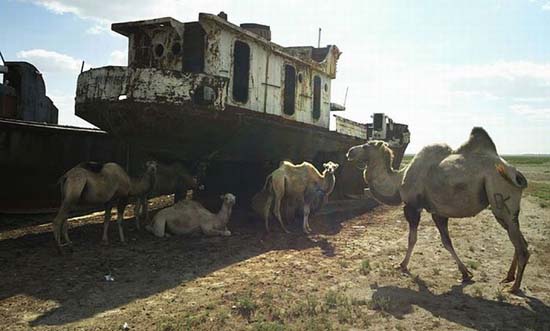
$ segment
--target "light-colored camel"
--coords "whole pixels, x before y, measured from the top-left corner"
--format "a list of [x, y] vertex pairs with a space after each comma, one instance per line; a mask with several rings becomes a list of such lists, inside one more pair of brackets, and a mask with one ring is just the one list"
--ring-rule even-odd
[[[286, 215], [294, 216], [297, 212], [301, 214], [303, 218], [303, 231], [306, 233], [312, 232], [309, 223], [309, 217], [312, 209], [319, 209], [322, 204], [322, 201], [326, 200], [333, 190], [335, 185], [335, 178], [334, 173], [339, 165], [330, 161], [324, 164], [324, 170], [322, 174], [311, 164], [307, 162], [295, 165], [287, 161], [283, 161], [278, 168], [267, 177], [263, 189], [252, 199], [252, 208], [264, 218], [266, 231], [269, 231], [269, 219], [272, 213], [278, 221], [285, 232], [289, 232], [284, 225], [281, 213], [283, 209], [287, 210]], [[283, 202], [286, 202], [286, 206], [283, 206]]]
[[527, 187], [527, 181], [523, 175], [498, 155], [495, 145], [484, 129], [476, 127], [471, 132], [469, 140], [455, 151], [446, 145], [431, 145], [424, 148], [416, 155], [408, 166], [398, 172], [390, 167], [393, 155], [386, 142], [374, 141], [351, 148], [346, 155], [349, 161], [367, 162], [364, 177], [374, 197], [381, 202], [390, 205], [398, 205], [404, 201], [404, 213], [409, 225], [408, 251], [400, 266], [403, 270], [407, 270], [408, 263], [417, 239], [417, 229], [422, 208], [430, 213], [440, 233], [443, 245], [450, 252], [458, 266], [464, 281], [470, 280], [472, 275], [456, 254], [448, 232], [448, 219], [470, 217], [475, 216], [490, 205], [492, 212], [500, 225], [507, 230], [509, 237], [515, 248], [514, 258], [504, 282], [515, 281], [511, 289], [512, 293], [519, 290], [529, 255], [526, 242], [520, 230], [519, 221], [520, 203], [523, 189]]
[[231, 232], [227, 228], [227, 224], [230, 218], [232, 208], [236, 201], [236, 197], [230, 192], [219, 197], [224, 201], [218, 214], [214, 214], [207, 210], [198, 202], [191, 200], [182, 200], [172, 206], [162, 209], [154, 216], [152, 224], [146, 226], [146, 229], [158, 237], [168, 236], [167, 232], [179, 235], [185, 234], [202, 233], [208, 236], [230, 236]]
[[164, 195], [174, 194], [174, 203], [176, 203], [184, 198], [188, 190], [202, 189], [202, 186], [199, 185], [196, 177], [191, 175], [187, 168], [179, 161], [169, 162], [157, 161], [157, 168], [155, 184], [154, 188], [149, 192], [139, 197], [136, 203], [134, 213], [136, 216], [136, 221], [141, 224], [143, 219], [148, 220], [148, 206], [147, 202], [149, 197]]
[[[122, 225], [124, 209], [128, 203], [129, 199], [138, 197], [151, 190], [154, 185], [157, 165], [155, 161], [147, 161], [146, 166], [146, 171], [141, 177], [135, 178], [129, 177], [125, 170], [117, 164], [112, 162], [103, 164], [91, 162], [82, 163], [67, 171], [60, 179], [62, 199], [62, 203], [57, 215], [53, 222], [53, 230], [55, 239], [59, 249], [66, 245], [71, 244], [68, 234], [67, 218], [70, 212], [79, 206], [104, 206], [105, 214], [102, 241], [108, 244], [108, 228], [111, 217], [111, 208], [116, 205], [117, 209], [117, 223], [121, 242], [125, 242]], [[66, 243], [62, 243], [62, 235]]]

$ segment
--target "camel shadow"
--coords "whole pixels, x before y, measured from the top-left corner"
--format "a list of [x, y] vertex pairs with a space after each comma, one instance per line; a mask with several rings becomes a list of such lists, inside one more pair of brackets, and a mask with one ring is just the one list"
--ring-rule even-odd
[[[4, 266], [0, 271], [0, 278], [8, 281], [0, 282], [0, 301], [18, 295], [24, 295], [56, 303], [57, 307], [41, 314], [29, 323], [30, 326], [47, 325], [62, 325], [94, 316], [118, 308], [136, 300], [146, 298], [189, 282], [231, 265], [271, 251], [284, 250], [301, 250], [318, 247], [326, 258], [334, 255], [334, 247], [327, 239], [315, 235], [307, 236], [297, 229], [290, 234], [274, 231], [265, 236], [262, 222], [251, 222], [246, 216], [235, 211], [229, 226], [233, 233], [232, 237], [173, 237], [166, 239], [159, 239], [146, 232], [136, 231], [133, 219], [123, 222], [129, 244], [123, 245], [117, 242], [116, 227], [111, 227], [109, 234], [112, 243], [108, 246], [100, 245], [102, 224], [98, 222], [74, 226], [70, 229], [71, 238], [75, 244], [74, 253], [63, 256], [57, 256], [51, 232], [29, 233], [15, 239], [0, 240], [0, 263]], [[312, 222], [323, 232], [335, 233], [341, 229], [341, 223], [345, 221], [342, 216], [327, 224], [323, 221]], [[115, 281], [106, 280], [105, 275], [111, 275]]]
[[550, 308], [538, 299], [531, 297], [524, 297], [529, 308], [502, 301], [495, 301], [479, 297], [475, 297], [464, 293], [463, 289], [467, 284], [453, 286], [451, 290], [445, 293], [439, 294], [432, 293], [420, 278], [416, 276], [415, 281], [418, 286], [418, 292], [412, 289], [393, 286], [376, 287], [372, 300], [376, 302], [383, 302], [385, 312], [399, 319], [404, 319], [406, 315], [413, 311], [413, 306], [418, 306], [432, 313], [433, 317], [439, 317], [466, 327], [478, 330], [550, 330]]

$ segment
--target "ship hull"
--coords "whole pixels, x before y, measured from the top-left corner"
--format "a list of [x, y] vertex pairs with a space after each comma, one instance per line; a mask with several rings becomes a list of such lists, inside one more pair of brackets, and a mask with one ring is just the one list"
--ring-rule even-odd
[[132, 142], [138, 148], [149, 150], [153, 154], [167, 154], [176, 159], [191, 160], [213, 160], [247, 162], [279, 161], [285, 159], [296, 161], [308, 160], [313, 161], [324, 155], [335, 157], [346, 152], [349, 147], [365, 142], [364, 140], [334, 132], [315, 126], [288, 120], [275, 116], [228, 106], [223, 112], [189, 105], [174, 105], [159, 103], [144, 103], [125, 100], [121, 101], [102, 101], [76, 104], [76, 115], [122, 139]]

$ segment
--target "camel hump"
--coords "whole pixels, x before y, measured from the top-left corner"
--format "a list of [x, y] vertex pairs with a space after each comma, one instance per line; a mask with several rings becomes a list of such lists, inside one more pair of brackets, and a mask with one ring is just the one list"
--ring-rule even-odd
[[90, 171], [96, 173], [100, 173], [102, 170], [104, 166], [104, 164], [102, 163], [90, 161], [88, 162], [84, 162], [79, 165], [82, 168]]
[[484, 129], [480, 127], [474, 127], [471, 132], [469, 138], [456, 152], [457, 154], [474, 153], [492, 153], [497, 154], [497, 150], [495, 145], [488, 133]]

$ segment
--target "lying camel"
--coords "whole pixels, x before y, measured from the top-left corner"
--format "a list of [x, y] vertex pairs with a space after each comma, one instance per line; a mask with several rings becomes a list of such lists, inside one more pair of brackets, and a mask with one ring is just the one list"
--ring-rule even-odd
[[[129, 177], [125, 170], [117, 164], [112, 162], [103, 164], [92, 162], [81, 163], [68, 171], [59, 179], [61, 185], [62, 203], [56, 217], [53, 221], [53, 231], [55, 240], [60, 251], [63, 246], [71, 244], [68, 234], [67, 218], [70, 212], [78, 206], [105, 206], [105, 214], [103, 236], [103, 243], [108, 243], [108, 228], [111, 217], [111, 209], [115, 204], [117, 208], [117, 221], [121, 243], [125, 241], [122, 224], [124, 210], [129, 199], [140, 196], [152, 189], [154, 185], [157, 165], [155, 161], [147, 161], [146, 166], [146, 171], [141, 177], [135, 178]], [[62, 243], [62, 234], [66, 243]]]
[[515, 248], [515, 254], [506, 278], [502, 282], [516, 281], [511, 288], [512, 292], [518, 291], [529, 256], [526, 242], [519, 228], [519, 215], [522, 192], [527, 186], [527, 181], [523, 175], [498, 155], [495, 145], [484, 129], [477, 127], [471, 131], [470, 139], [455, 151], [446, 145], [431, 145], [424, 148], [417, 154], [406, 168], [396, 172], [390, 167], [393, 155], [386, 142], [374, 141], [351, 148], [347, 154], [348, 160], [366, 162], [367, 167], [363, 175], [374, 197], [381, 202], [390, 205], [398, 205], [404, 201], [404, 213], [409, 225], [408, 251], [400, 266], [405, 272], [417, 239], [417, 229], [420, 219], [421, 210], [425, 209], [430, 213], [440, 233], [443, 245], [450, 252], [458, 266], [464, 281], [470, 280], [473, 276], [456, 254], [448, 232], [448, 219], [470, 217], [475, 216], [489, 205], [498, 223], [506, 230]]
[[191, 175], [184, 165], [180, 162], [167, 162], [157, 161], [157, 169], [155, 185], [151, 191], [139, 197], [136, 203], [134, 213], [136, 216], [136, 221], [140, 224], [143, 219], [148, 220], [148, 206], [147, 201], [149, 197], [174, 194], [174, 203], [176, 203], [184, 198], [188, 190], [194, 190], [203, 188], [198, 183], [198, 179], [194, 176]]
[[[285, 232], [289, 232], [284, 225], [281, 215], [281, 209], [287, 209], [286, 215], [295, 216], [297, 212], [303, 216], [303, 229], [306, 234], [312, 231], [309, 225], [309, 219], [312, 209], [316, 211], [334, 190], [335, 180], [334, 172], [338, 168], [338, 164], [330, 161], [324, 164], [324, 170], [322, 174], [311, 164], [307, 162], [295, 165], [287, 161], [283, 161], [278, 168], [267, 177], [264, 187], [252, 200], [252, 206], [255, 211], [264, 217], [266, 231], [269, 231], [269, 218], [272, 213], [277, 219]], [[283, 201], [288, 202], [283, 206]]]
[[213, 214], [196, 201], [190, 200], [183, 200], [169, 207], [162, 209], [154, 216], [152, 224], [145, 227], [157, 237], [162, 237], [167, 236], [166, 230], [176, 235], [197, 233], [201, 232], [208, 236], [230, 236], [231, 232], [227, 228], [227, 224], [230, 218], [232, 208], [236, 201], [236, 197], [232, 193], [228, 193], [219, 197], [224, 201], [218, 214]]

